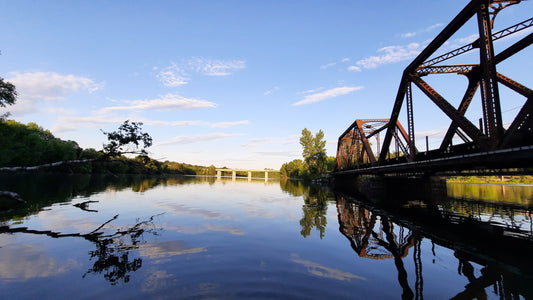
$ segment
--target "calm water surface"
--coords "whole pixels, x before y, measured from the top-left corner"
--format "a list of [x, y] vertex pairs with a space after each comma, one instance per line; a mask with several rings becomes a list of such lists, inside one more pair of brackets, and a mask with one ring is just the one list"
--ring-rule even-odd
[[86, 298], [124, 299], [147, 298], [162, 299], [191, 298], [414, 299], [476, 299], [529, 299], [533, 297], [531, 260], [533, 237], [531, 213], [533, 190], [531, 186], [513, 187], [502, 192], [501, 186], [450, 185], [424, 192], [424, 196], [401, 195], [393, 191], [380, 195], [346, 195], [291, 181], [201, 178], [190, 177], [170, 178], [148, 178], [50, 175], [46, 176], [10, 176], [1, 178], [0, 189], [19, 192], [28, 204], [0, 214], [0, 294], [3, 299], [36, 299]]

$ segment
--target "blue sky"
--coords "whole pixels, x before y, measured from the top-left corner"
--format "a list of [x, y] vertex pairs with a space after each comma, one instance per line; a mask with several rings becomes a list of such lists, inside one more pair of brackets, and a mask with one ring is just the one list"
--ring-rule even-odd
[[[4, 29], [0, 39], [0, 76], [16, 84], [20, 95], [17, 104], [1, 111], [11, 111], [13, 119], [22, 122], [36, 122], [58, 137], [77, 141], [82, 147], [100, 149], [106, 138], [99, 130], [112, 131], [125, 120], [144, 122], [144, 130], [152, 135], [155, 144], [149, 149], [152, 158], [221, 167], [279, 169], [282, 163], [301, 157], [301, 147], [298, 142], [302, 128], [325, 131], [328, 155], [335, 156], [337, 138], [355, 119], [386, 118], [390, 115], [402, 71], [465, 5], [467, 1], [434, 0], [334, 1], [0, 1], [0, 23]], [[417, 136], [430, 135], [430, 147], [436, 147], [449, 121], [428, 99], [414, 92], [415, 120]], [[502, 73], [531, 87], [532, 50], [526, 49], [501, 66]], [[458, 75], [434, 75], [443, 76], [428, 81], [454, 104], [459, 102], [467, 81]], [[505, 9], [497, 16], [495, 30], [502, 29], [531, 17], [533, 3], [526, 2]], [[448, 51], [472, 41], [472, 35], [476, 33], [476, 24], [471, 22], [445, 45], [441, 52]], [[503, 90], [504, 121], [511, 121], [524, 99]], [[495, 44], [498, 51], [519, 38], [514, 37]], [[481, 117], [481, 111], [475, 107], [466, 114], [473, 119]], [[425, 140], [418, 138], [419, 146], [425, 149]], [[401, 112], [400, 121], [405, 124], [405, 113]], [[473, 50], [471, 55], [460, 59], [476, 58]]]

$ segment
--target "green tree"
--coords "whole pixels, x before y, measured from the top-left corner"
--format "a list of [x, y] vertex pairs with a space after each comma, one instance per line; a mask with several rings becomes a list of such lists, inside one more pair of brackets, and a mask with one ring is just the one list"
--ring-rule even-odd
[[303, 148], [302, 154], [306, 163], [308, 164], [309, 173], [312, 175], [317, 175], [325, 172], [326, 168], [326, 162], [327, 158], [325, 146], [326, 142], [324, 139], [324, 134], [322, 130], [320, 130], [313, 136], [312, 132], [305, 128], [302, 131], [302, 135], [300, 139], [300, 143]]
[[4, 107], [7, 105], [12, 105], [15, 103], [17, 96], [17, 92], [15, 87], [12, 83], [5, 81], [4, 80], [4, 79], [0, 77], [0, 107]]
[[[145, 148], [152, 146], [152, 137], [147, 133], [142, 132], [142, 122], [130, 122], [127, 119], [118, 129], [118, 131], [108, 132], [101, 131], [107, 136], [109, 142], [103, 146], [104, 153], [108, 157], [116, 157], [126, 153], [135, 154], [147, 155]], [[141, 142], [143, 143], [143, 149], [139, 150], [138, 149]]]
[[[7, 105], [13, 105], [15, 102], [17, 98], [17, 92], [15, 87], [12, 83], [5, 81], [4, 80], [4, 79], [0, 77], [0, 107], [4, 107]], [[10, 114], [11, 113], [7, 112], [0, 115], [0, 121], [2, 121], [6, 119]]]

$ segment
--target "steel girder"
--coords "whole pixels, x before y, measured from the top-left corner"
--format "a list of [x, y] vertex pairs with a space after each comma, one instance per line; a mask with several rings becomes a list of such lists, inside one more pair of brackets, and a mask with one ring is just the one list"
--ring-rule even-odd
[[[533, 41], [533, 33], [528, 35], [495, 56], [493, 45], [493, 41], [497, 40], [533, 26], [533, 17], [492, 34], [492, 27], [496, 14], [507, 6], [520, 3], [520, 1], [472, 0], [413, 61], [404, 71], [400, 83], [389, 122], [392, 124], [396, 123], [405, 98], [407, 103], [408, 125], [409, 133], [408, 140], [414, 144], [414, 126], [411, 87], [412, 82], [433, 101], [452, 121], [440, 147], [441, 152], [450, 146], [453, 137], [456, 133], [466, 142], [471, 142], [480, 150], [496, 150], [518, 145], [533, 145], [533, 102], [530, 89], [496, 72], [496, 65], [529, 46]], [[433, 74], [453, 73], [467, 76], [469, 83], [459, 106], [455, 108], [420, 77]], [[526, 102], [512, 123], [506, 131], [503, 125], [498, 84], [503, 84], [526, 98]], [[476, 15], [479, 38], [474, 42], [442, 55], [429, 59], [459, 29]], [[483, 112], [483, 131], [464, 116], [479, 87]], [[460, 65], [435, 65], [438, 63], [475, 49], [479, 50], [479, 61], [472, 64]], [[377, 160], [378, 166], [386, 163], [391, 142], [395, 136], [395, 130], [392, 126], [388, 126], [379, 156]], [[410, 161], [414, 157], [411, 149]]]
[[377, 161], [376, 157], [372, 148], [371, 138], [375, 139], [377, 152], [379, 152], [380, 144], [380, 132], [390, 127], [394, 128], [394, 140], [403, 154], [409, 154], [409, 145], [415, 145], [410, 142], [408, 134], [398, 121], [394, 126], [390, 126], [389, 119], [357, 119], [352, 124], [338, 139], [338, 143], [336, 159], [336, 165], [335, 169], [339, 171], [357, 168], [367, 164], [371, 165], [375, 165]]

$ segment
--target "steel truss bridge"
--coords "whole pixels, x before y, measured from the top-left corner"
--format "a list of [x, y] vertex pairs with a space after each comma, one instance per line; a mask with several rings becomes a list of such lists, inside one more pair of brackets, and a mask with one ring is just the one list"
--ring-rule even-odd
[[[421, 175], [442, 174], [460, 175], [515, 174], [533, 174], [533, 90], [497, 71], [497, 65], [509, 59], [514, 55], [530, 46], [533, 41], [533, 17], [501, 30], [492, 32], [496, 15], [508, 6], [520, 4], [520, 0], [511, 1], [495, 0], [472, 0], [404, 70], [390, 117], [386, 119], [358, 119], [339, 137], [334, 175], [385, 174]], [[438, 149], [429, 150], [426, 136], [426, 151], [419, 151], [415, 145], [415, 130], [413, 108], [413, 85], [429, 98], [451, 121]], [[459, 105], [455, 107], [422, 78], [432, 75], [449, 73], [463, 75], [469, 81]], [[472, 19], [477, 21], [478, 37], [474, 42], [441, 55], [435, 56], [436, 52], [461, 28]], [[503, 85], [526, 99], [511, 123], [504, 127], [502, 119], [501, 102], [499, 89]], [[470, 121], [465, 114], [476, 94], [481, 97], [482, 119]], [[493, 42], [518, 33], [527, 35], [495, 55]], [[475, 61], [468, 64], [440, 64], [448, 60], [462, 55], [471, 51], [477, 51], [479, 55], [473, 55]], [[397, 119], [403, 106], [407, 109], [407, 131]], [[455, 138], [462, 140], [454, 145], [451, 141]], [[380, 139], [380, 134], [385, 133], [384, 138]], [[470, 55], [462, 60], [472, 59]]]

